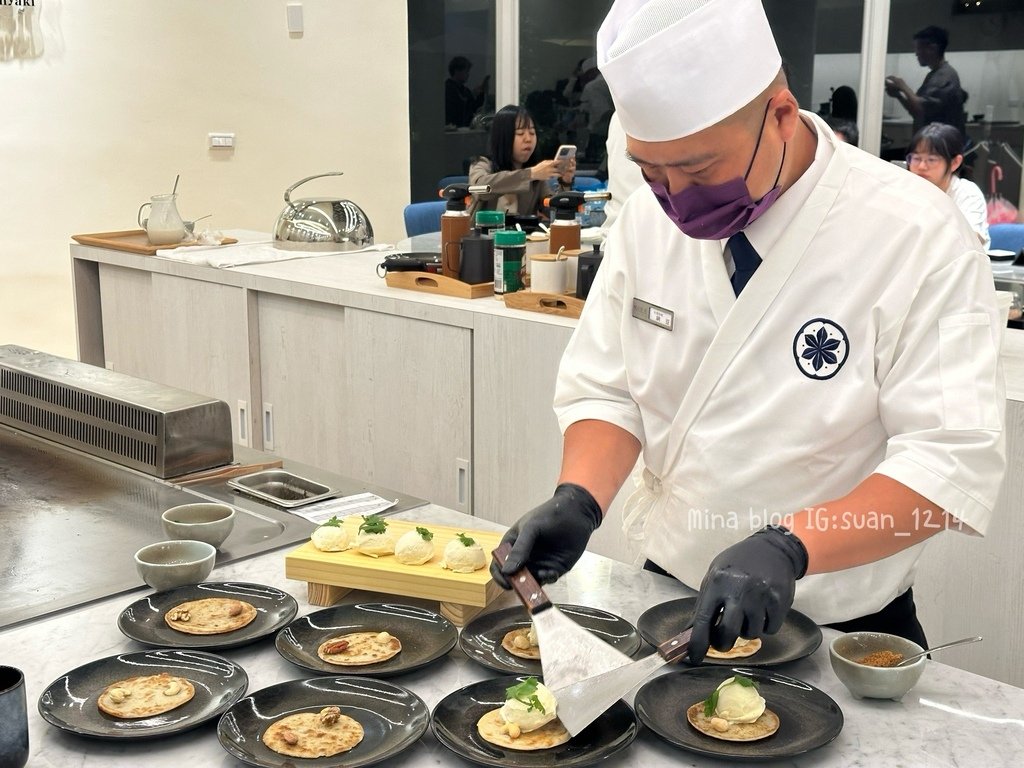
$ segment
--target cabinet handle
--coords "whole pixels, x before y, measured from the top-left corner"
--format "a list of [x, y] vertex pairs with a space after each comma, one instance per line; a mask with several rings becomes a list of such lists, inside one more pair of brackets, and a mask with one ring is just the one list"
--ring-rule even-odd
[[268, 402], [263, 402], [263, 451], [273, 451], [273, 406]]
[[237, 421], [238, 435], [238, 443], [248, 448], [250, 444], [248, 428], [248, 406], [247, 401], [242, 400], [238, 400], [237, 405], [238, 423]]
[[455, 462], [456, 464], [456, 508], [460, 511], [464, 512], [468, 514], [472, 514], [470, 499], [471, 488], [470, 479], [470, 471], [469, 460], [465, 459], [457, 458]]

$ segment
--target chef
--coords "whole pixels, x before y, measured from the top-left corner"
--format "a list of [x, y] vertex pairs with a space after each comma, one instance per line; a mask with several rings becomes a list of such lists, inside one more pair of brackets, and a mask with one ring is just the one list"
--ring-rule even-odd
[[630, 196], [606, 243], [606, 258], [560, 367], [554, 406], [564, 434], [562, 473], [553, 497], [520, 519], [504, 537], [514, 546], [503, 569], [491, 568], [498, 582], [525, 565], [543, 582], [552, 582], [574, 565], [640, 455], [643, 467], [637, 489], [626, 506], [623, 529], [653, 569], [662, 569], [699, 591], [689, 657], [699, 663], [710, 645], [725, 650], [738, 638], [776, 633], [791, 605], [821, 624], [893, 632], [925, 643], [910, 589], [926, 539], [944, 529], [982, 536], [989, 523], [1005, 464], [1004, 394], [997, 352], [1004, 322], [997, 311], [990, 268], [972, 232], [941, 190], [838, 140], [817, 116], [800, 110], [781, 70], [781, 60], [760, 0], [616, 0], [598, 33], [598, 59], [625, 132], [627, 152], [651, 188]]

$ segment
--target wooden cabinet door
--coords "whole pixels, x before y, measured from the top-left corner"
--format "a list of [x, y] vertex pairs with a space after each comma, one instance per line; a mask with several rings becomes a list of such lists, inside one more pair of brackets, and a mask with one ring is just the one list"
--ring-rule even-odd
[[271, 448], [282, 455], [364, 481], [387, 486], [460, 511], [472, 512], [470, 371], [472, 332], [468, 329], [364, 310], [265, 294], [258, 295], [262, 399], [269, 414]]
[[233, 440], [249, 445], [251, 423], [247, 405], [250, 399], [250, 372], [245, 289], [110, 265], [99, 264], [99, 273], [105, 365], [113, 370], [227, 401], [233, 413]]

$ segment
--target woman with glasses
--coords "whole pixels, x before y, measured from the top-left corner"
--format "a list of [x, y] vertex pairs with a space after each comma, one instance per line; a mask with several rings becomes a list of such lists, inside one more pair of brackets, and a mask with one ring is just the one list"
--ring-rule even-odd
[[963, 142], [959, 132], [955, 127], [941, 123], [931, 123], [918, 131], [912, 139], [907, 160], [908, 170], [936, 185], [951, 197], [977, 235], [985, 250], [989, 250], [991, 243], [988, 227], [986, 202], [983, 194], [976, 184], [955, 174], [964, 161], [961, 152]]

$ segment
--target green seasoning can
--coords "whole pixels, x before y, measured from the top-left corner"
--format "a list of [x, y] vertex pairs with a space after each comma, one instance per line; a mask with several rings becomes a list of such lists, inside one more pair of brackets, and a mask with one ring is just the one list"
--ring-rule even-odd
[[494, 233], [494, 293], [496, 298], [500, 298], [503, 294], [516, 292], [524, 289], [521, 276], [525, 254], [526, 233], [516, 230], [501, 230]]
[[477, 212], [475, 218], [475, 226], [481, 230], [481, 234], [486, 235], [493, 235], [495, 231], [503, 229], [505, 225], [505, 212], [496, 210], [483, 210]]

